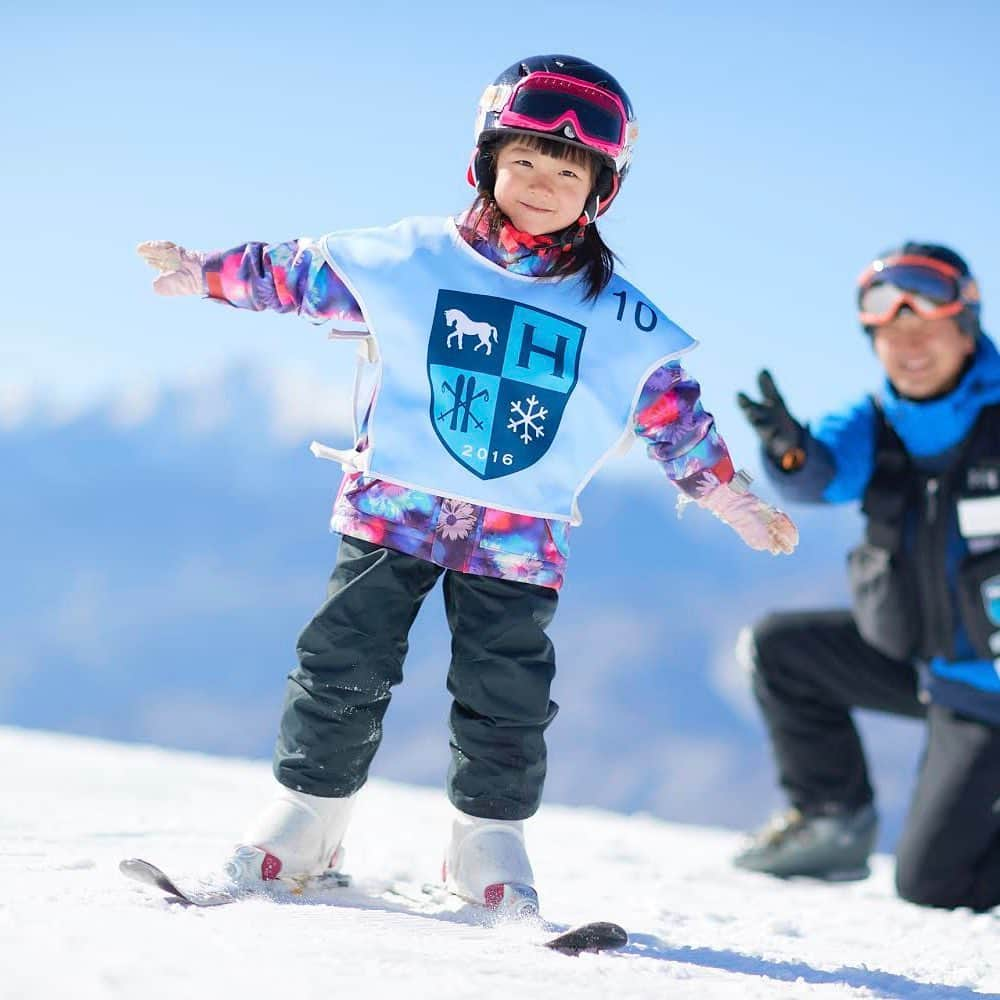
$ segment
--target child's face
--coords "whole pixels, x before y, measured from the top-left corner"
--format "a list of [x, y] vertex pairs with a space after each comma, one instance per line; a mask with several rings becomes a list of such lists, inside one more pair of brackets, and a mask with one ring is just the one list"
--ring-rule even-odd
[[497, 157], [494, 197], [499, 207], [517, 229], [532, 235], [546, 234], [561, 231], [577, 221], [581, 215], [594, 182], [593, 165], [551, 156], [515, 140], [501, 147]]

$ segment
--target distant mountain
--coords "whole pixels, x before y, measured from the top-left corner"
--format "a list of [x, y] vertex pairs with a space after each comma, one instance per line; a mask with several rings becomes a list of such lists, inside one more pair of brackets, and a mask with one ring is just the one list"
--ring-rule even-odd
[[[210, 384], [111, 402], [60, 421], [30, 409], [0, 427], [0, 463], [7, 488], [0, 492], [0, 547], [5, 571], [0, 589], [0, 722], [226, 754], [269, 755], [297, 633], [322, 599], [339, 540], [325, 530], [340, 469], [311, 458], [305, 446], [313, 435], [344, 440], [346, 413], [310, 411], [291, 387], [241, 367]], [[731, 531], [697, 508], [676, 521], [673, 490], [652, 465], [637, 458], [603, 474], [582, 498], [586, 523], [574, 533], [570, 571], [552, 633], [559, 657], [555, 697], [563, 709], [550, 731], [550, 800], [651, 812], [663, 818], [735, 826], [755, 825], [779, 801], [765, 737], [732, 650], [741, 626], [770, 609], [843, 603], [842, 554], [857, 532], [857, 516], [846, 510], [795, 511], [804, 541], [794, 559], [777, 559], [747, 550]], [[439, 599], [432, 597], [412, 633], [406, 682], [393, 699], [376, 774], [414, 782], [440, 785], [447, 765], [446, 692], [449, 639]], [[866, 726], [889, 839], [898, 827], [915, 764], [919, 726], [880, 720]]]

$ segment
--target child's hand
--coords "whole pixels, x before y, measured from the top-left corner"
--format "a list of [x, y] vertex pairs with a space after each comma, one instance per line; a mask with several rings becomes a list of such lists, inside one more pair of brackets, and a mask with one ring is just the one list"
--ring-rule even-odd
[[137, 252], [147, 263], [161, 272], [153, 282], [153, 288], [159, 294], [167, 296], [192, 295], [201, 294], [203, 290], [202, 267], [202, 255], [168, 241], [151, 241], [138, 244]]
[[768, 551], [772, 554], [792, 554], [798, 542], [798, 532], [794, 524], [785, 513], [773, 507], [746, 489], [750, 478], [739, 472], [731, 483], [722, 483], [712, 475], [703, 486], [700, 496], [693, 498], [682, 497], [679, 501], [679, 513], [685, 501], [692, 502], [709, 510], [717, 517], [734, 529], [748, 546], [758, 551]]

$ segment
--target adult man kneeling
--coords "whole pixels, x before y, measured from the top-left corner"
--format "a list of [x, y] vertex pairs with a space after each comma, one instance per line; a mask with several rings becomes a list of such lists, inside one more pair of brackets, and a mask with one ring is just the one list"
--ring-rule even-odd
[[1000, 538], [1000, 354], [981, 330], [978, 290], [964, 259], [944, 246], [910, 242], [874, 260], [861, 276], [858, 292], [860, 320], [887, 375], [882, 390], [845, 412], [825, 417], [812, 433], [790, 415], [768, 372], [760, 373], [760, 401], [740, 394], [739, 403], [762, 440], [767, 472], [785, 501], [801, 502], [861, 501], [867, 538], [848, 555], [854, 610], [773, 614], [753, 626], [749, 649], [755, 694], [764, 716], [790, 808], [773, 819], [734, 861], [738, 866], [779, 876], [856, 877], [865, 875], [878, 825], [865, 757], [850, 711], [856, 707], [927, 719], [926, 748], [906, 825], [897, 848], [896, 886], [901, 896], [917, 904], [986, 910], [1000, 902]]

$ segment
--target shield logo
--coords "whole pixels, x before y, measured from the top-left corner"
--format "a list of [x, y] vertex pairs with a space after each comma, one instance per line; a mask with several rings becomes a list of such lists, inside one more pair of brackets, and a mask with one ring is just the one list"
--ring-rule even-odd
[[578, 381], [579, 363], [586, 328], [568, 319], [513, 300], [440, 289], [437, 299], [428, 347], [427, 368], [431, 389], [430, 418], [436, 434], [454, 459], [485, 481], [513, 474], [537, 462], [554, 442], [565, 407]]

